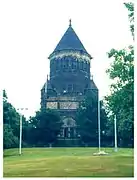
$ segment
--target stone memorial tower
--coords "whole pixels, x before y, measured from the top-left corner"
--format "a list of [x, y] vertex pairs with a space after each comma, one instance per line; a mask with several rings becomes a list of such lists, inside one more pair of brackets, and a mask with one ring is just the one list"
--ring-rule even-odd
[[80, 102], [82, 102], [88, 91], [95, 91], [93, 93], [98, 101], [98, 90], [91, 76], [90, 71], [90, 62], [92, 58], [88, 53], [81, 42], [71, 25], [71, 19], [68, 28], [53, 52], [49, 55], [50, 65], [50, 75], [41, 90], [41, 108], [49, 108], [59, 112], [62, 118], [63, 124], [62, 128], [60, 132], [59, 138], [66, 139], [75, 139], [79, 136], [77, 128], [77, 124], [75, 118], [78, 107], [79, 109]]

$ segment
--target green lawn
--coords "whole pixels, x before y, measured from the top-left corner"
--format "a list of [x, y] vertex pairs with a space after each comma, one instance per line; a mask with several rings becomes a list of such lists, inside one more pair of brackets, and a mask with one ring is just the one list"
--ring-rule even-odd
[[134, 155], [133, 149], [119, 149], [117, 153], [114, 152], [114, 149], [108, 148], [104, 150], [110, 154], [103, 156], [93, 156], [93, 153], [99, 150], [95, 148], [24, 148], [20, 157], [18, 154], [18, 149], [10, 149], [4, 151], [4, 167], [3, 165], [4, 173], [4, 177], [133, 177], [134, 171]]

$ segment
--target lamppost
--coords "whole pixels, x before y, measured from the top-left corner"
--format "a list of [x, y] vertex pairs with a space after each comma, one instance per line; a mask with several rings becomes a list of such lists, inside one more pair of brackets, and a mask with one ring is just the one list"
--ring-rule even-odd
[[20, 130], [19, 143], [19, 155], [21, 155], [22, 151], [21, 153], [22, 140], [22, 116], [23, 116], [20, 112], [21, 111], [28, 110], [28, 108], [20, 108], [16, 109], [19, 111], [20, 118]]

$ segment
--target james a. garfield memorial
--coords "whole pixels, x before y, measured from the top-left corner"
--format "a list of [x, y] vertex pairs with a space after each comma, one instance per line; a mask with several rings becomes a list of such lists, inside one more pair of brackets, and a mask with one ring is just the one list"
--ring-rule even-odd
[[[53, 52], [49, 55], [50, 67], [50, 75], [46, 82], [41, 90], [41, 108], [46, 108], [53, 109], [59, 112], [63, 122], [62, 128], [60, 132], [59, 138], [66, 139], [77, 139], [79, 135], [78, 132], [78, 128], [77, 123], [75, 118], [77, 110], [80, 104], [83, 100], [86, 95], [89, 91], [94, 91], [93, 95], [96, 96], [96, 100], [98, 101], [98, 90], [96, 86], [90, 73], [90, 65], [92, 57], [88, 53], [72, 27], [70, 19], [70, 23], [68, 28]], [[97, 119], [94, 120], [97, 121]]]

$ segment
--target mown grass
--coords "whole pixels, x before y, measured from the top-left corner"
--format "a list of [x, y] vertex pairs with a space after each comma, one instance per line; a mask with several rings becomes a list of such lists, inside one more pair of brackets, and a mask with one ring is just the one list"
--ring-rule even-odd
[[105, 151], [109, 153], [107, 156], [93, 156], [93, 153], [99, 150], [96, 148], [23, 148], [21, 157], [18, 154], [18, 149], [10, 149], [4, 151], [4, 163], [3, 167], [4, 171], [4, 177], [133, 177], [134, 171], [134, 162], [133, 149], [124, 149], [120, 148], [116, 154], [112, 148], [106, 148]]

